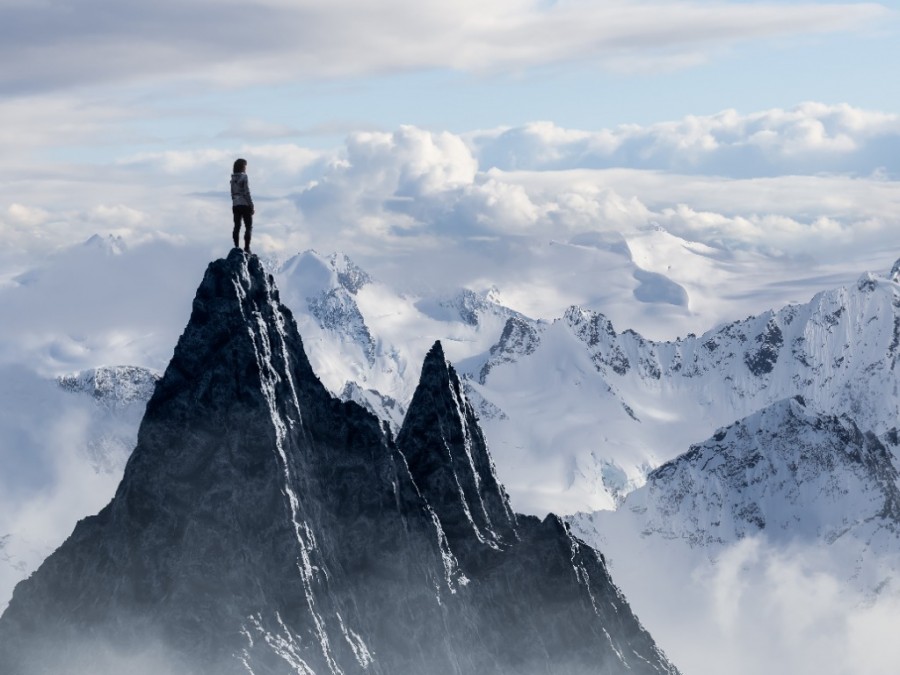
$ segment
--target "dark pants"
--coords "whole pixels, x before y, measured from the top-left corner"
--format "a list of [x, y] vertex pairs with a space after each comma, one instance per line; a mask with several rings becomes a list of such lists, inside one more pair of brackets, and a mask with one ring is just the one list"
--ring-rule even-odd
[[233, 234], [234, 247], [238, 247], [240, 229], [242, 219], [245, 226], [245, 234], [244, 236], [245, 248], [249, 248], [252, 231], [252, 225], [253, 211], [252, 207], [243, 205], [234, 205], [233, 210], [234, 225]]

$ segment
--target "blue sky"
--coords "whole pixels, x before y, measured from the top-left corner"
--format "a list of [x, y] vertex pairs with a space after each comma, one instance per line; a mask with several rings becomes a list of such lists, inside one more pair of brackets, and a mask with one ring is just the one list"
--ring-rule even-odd
[[[814, 2], [636, 1], [535, 3], [518, 0], [455, 3], [451, 11], [443, 3], [394, 1], [376, 4], [346, 0], [334, 3], [276, 0], [137, 3], [88, 0], [75, 9], [62, 2], [29, 3], [4, 1], [3, 51], [12, 67], [0, 81], [0, 93], [5, 101], [26, 98], [36, 106], [49, 96], [116, 112], [115, 136], [102, 145], [90, 134], [61, 143], [50, 138], [32, 148], [42, 157], [65, 158], [67, 147], [102, 159], [148, 148], [221, 147], [268, 138], [288, 138], [312, 147], [335, 146], [352, 129], [394, 129], [401, 124], [459, 132], [547, 120], [568, 128], [596, 129], [631, 123], [647, 124], [734, 108], [745, 113], [811, 101], [846, 103], [867, 109], [900, 112], [893, 65], [900, 62], [898, 3]], [[56, 123], [66, 123], [64, 109]]]

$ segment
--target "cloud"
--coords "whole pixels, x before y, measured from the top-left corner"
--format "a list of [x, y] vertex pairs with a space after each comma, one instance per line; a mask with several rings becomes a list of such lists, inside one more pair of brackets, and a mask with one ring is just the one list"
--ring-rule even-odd
[[474, 182], [478, 165], [469, 148], [459, 136], [445, 132], [431, 132], [406, 125], [393, 133], [375, 132], [356, 133], [349, 136], [344, 151], [329, 163], [322, 176], [312, 181], [295, 195], [296, 203], [308, 219], [324, 219], [347, 227], [376, 218], [385, 224], [374, 229], [380, 237], [388, 233], [385, 226], [401, 231], [429, 219], [439, 204], [452, 203], [458, 191]]
[[494, 167], [506, 170], [559, 170], [579, 168], [615, 168], [624, 167], [743, 178], [836, 172], [868, 175], [880, 170], [882, 177], [900, 177], [900, 116], [855, 108], [845, 104], [831, 105], [809, 102], [789, 110], [775, 109], [743, 115], [734, 110], [726, 110], [712, 116], [689, 116], [681, 120], [644, 126], [628, 125], [593, 132], [560, 128], [549, 122], [540, 122], [514, 128], [472, 133], [467, 136], [483, 170]]
[[[779, 549], [760, 539], [745, 539], [725, 550], [713, 564], [695, 569], [694, 591], [707, 587], [710, 613], [698, 622], [710, 624], [700, 631], [704, 645], [694, 643], [690, 659], [696, 672], [722, 672], [723, 668], [736, 675], [775, 672], [823, 675], [889, 673], [895, 669], [899, 650], [890, 636], [890, 623], [880, 623], [887, 616], [893, 616], [900, 607], [900, 594], [888, 583], [880, 593], [871, 594], [844, 577], [848, 570], [840, 570], [839, 555], [829, 552], [826, 546], [795, 546]], [[867, 550], [864, 567], [869, 570], [880, 567], [888, 575], [896, 560]]]
[[0, 609], [6, 606], [15, 583], [25, 577], [70, 534], [78, 519], [97, 512], [113, 495], [134, 442], [140, 413], [136, 406], [118, 417], [106, 414], [88, 395], [63, 392], [53, 380], [41, 378], [20, 365], [0, 365], [0, 439], [0, 459], [5, 470], [0, 477], [0, 538], [9, 535], [0, 549]]
[[303, 135], [302, 131], [286, 125], [269, 122], [261, 119], [245, 119], [226, 128], [218, 134], [218, 138], [238, 138], [253, 141], [269, 140]]
[[[781, 255], [833, 255], [839, 245], [841, 255], [897, 240], [895, 233], [900, 203], [898, 184], [877, 171], [868, 149], [900, 140], [900, 117], [837, 106], [807, 104], [790, 111], [772, 110], [742, 117], [730, 110], [719, 115], [659, 125], [592, 132], [561, 129], [545, 123], [497, 133], [477, 133], [465, 136], [468, 147], [455, 135], [406, 127], [394, 133], [354, 134], [324, 172], [296, 195], [296, 202], [306, 221], [338, 224], [345, 233], [358, 230], [388, 243], [391, 237], [409, 239], [411, 234], [441, 240], [481, 236], [529, 236], [547, 240], [591, 232], [626, 233], [660, 225], [682, 238], [724, 249], [753, 249]], [[732, 158], [725, 167], [728, 148], [759, 154], [759, 134], [781, 138], [764, 143], [771, 176], [743, 177], [745, 164]], [[820, 172], [830, 159], [833, 167], [860, 166], [862, 175]], [[515, 157], [519, 170], [495, 168], [498, 156]], [[692, 173], [681, 172], [681, 153], [693, 154]], [[801, 163], [818, 169], [805, 175], [794, 173]], [[610, 168], [596, 168], [602, 154]], [[717, 168], [724, 169], [713, 176], [702, 173]], [[630, 168], [630, 163], [645, 164], [643, 169]], [[888, 170], [900, 169], [895, 158]]]
[[[0, 292], [0, 315], [8, 319], [0, 323], [0, 363], [25, 363], [45, 375], [56, 375], [101, 365], [141, 364], [162, 370], [170, 358], [172, 349], [188, 317], [199, 274], [215, 253], [205, 246], [168, 242], [159, 237], [129, 245], [120, 239], [95, 237], [87, 242], [48, 257], [25, 273], [14, 277]], [[228, 240], [230, 232], [222, 231], [222, 240]], [[223, 242], [223, 251], [231, 246]]]
[[50, 217], [49, 212], [42, 208], [26, 206], [18, 203], [12, 203], [7, 210], [7, 215], [10, 222], [19, 225], [27, 227], [33, 227], [38, 226], [48, 221]]
[[[143, 140], [138, 133], [130, 129], [129, 125], [141, 116], [142, 111], [120, 103], [112, 103], [94, 99], [62, 94], [46, 94], [38, 96], [25, 96], [8, 99], [0, 98], [0, 116], [5, 122], [0, 128], [0, 152], [6, 160], [20, 168], [24, 165], [29, 168], [35, 164], [35, 156], [51, 148], [78, 146], [107, 147], [119, 142]], [[12, 179], [21, 179], [18, 174]]]
[[106, 0], [83, 0], [76, 9], [58, 0], [36, 3], [6, 2], [0, 37], [0, 57], [18, 67], [4, 70], [0, 78], [0, 92], [14, 94], [102, 83], [175, 78], [233, 87], [285, 80], [446, 68], [467, 71], [515, 71], [553, 63], [586, 61], [615, 70], [678, 68], [702, 62], [710, 53], [747, 40], [856, 30], [885, 19], [890, 12], [878, 3], [775, 3], [634, 1], [537, 3], [532, 0], [503, 0], [486, 4], [469, 0], [452, 3], [389, 0], [375, 4], [354, 0], [323, 3], [312, 0], [257, 0], [253, 2], [160, 0], [153, 3], [125, 2], [111, 7]]
[[796, 542], [778, 545], [764, 537], [749, 537], [715, 549], [688, 547], [684, 542], [641, 537], [638, 532], [610, 530], [603, 551], [610, 562], [612, 578], [619, 584], [642, 622], [677, 666], [694, 675], [784, 673], [795, 675], [886, 675], [896, 670], [898, 647], [891, 635], [895, 613], [900, 610], [900, 589], [894, 580], [898, 554], [879, 551], [849, 536], [832, 544]]
[[[263, 255], [286, 256], [307, 248], [348, 253], [372, 273], [409, 291], [412, 280], [429, 286], [505, 286], [518, 289], [518, 297], [581, 298], [575, 268], [591, 274], [594, 257], [617, 241], [611, 256], [624, 265], [623, 250], [647, 273], [663, 274], [688, 290], [690, 319], [662, 331], [704, 330], [716, 321], [807, 297], [824, 286], [851, 282], [863, 270], [890, 265], [891, 251], [900, 248], [900, 182], [890, 179], [900, 166], [882, 150], [900, 142], [897, 116], [841, 105], [805, 104], [789, 110], [776, 109], [742, 115], [732, 111], [651, 125], [575, 131], [547, 123], [461, 134], [404, 126], [392, 132], [373, 131], [350, 133], [342, 147], [320, 150], [293, 143], [250, 143], [232, 147], [176, 148], [84, 164], [33, 166], [0, 188], [0, 234], [7, 246], [0, 251], [0, 279], [6, 288], [15, 283], [13, 272], [52, 252], [84, 241], [96, 232], [116, 234], [131, 244], [163, 238], [190, 243], [202, 252], [224, 251], [230, 244], [231, 218], [226, 182], [235, 156], [248, 157], [251, 187], [258, 206], [254, 244]], [[718, 271], [672, 261], [681, 249], [701, 250]], [[675, 235], [667, 254], [643, 255], [657, 229]], [[77, 345], [59, 344], [60, 362], [77, 359]], [[548, 318], [562, 312], [556, 304], [527, 307]], [[750, 282], [768, 289], [755, 291], [756, 304], [730, 305], [748, 296]], [[554, 287], [545, 293], [535, 288], [539, 276]], [[627, 312], [624, 325], [639, 326]], [[709, 274], [717, 279], [714, 299]]]

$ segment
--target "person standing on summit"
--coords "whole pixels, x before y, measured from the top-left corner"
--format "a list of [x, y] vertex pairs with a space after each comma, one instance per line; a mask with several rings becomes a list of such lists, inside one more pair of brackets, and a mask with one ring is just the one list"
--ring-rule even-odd
[[246, 172], [247, 160], [238, 158], [234, 163], [230, 182], [234, 223], [233, 236], [234, 246], [239, 249], [239, 235], [242, 220], [245, 226], [244, 243], [244, 250], [250, 254], [250, 243], [252, 231], [252, 222], [255, 211], [249, 188], [248, 178]]

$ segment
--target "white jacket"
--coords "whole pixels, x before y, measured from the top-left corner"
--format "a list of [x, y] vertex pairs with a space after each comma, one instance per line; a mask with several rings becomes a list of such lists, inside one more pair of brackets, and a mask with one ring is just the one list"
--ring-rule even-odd
[[230, 182], [231, 192], [233, 206], [246, 206], [253, 207], [253, 203], [249, 188], [248, 178], [246, 173], [232, 173]]

